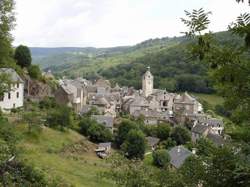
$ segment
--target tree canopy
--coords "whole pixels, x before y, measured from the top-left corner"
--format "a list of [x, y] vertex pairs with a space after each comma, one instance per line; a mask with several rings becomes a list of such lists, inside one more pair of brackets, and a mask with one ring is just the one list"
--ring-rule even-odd
[[17, 64], [23, 68], [25, 67], [29, 67], [30, 66], [32, 61], [31, 54], [31, 53], [28, 47], [26, 46], [21, 45], [19, 46], [15, 49], [15, 54], [14, 56], [17, 62]]
[[14, 11], [15, 3], [13, 0], [1, 0], [0, 3], [0, 65], [7, 64], [11, 61], [12, 51], [12, 45], [11, 45], [13, 38], [11, 34], [11, 32], [13, 29], [15, 25], [15, 15]]

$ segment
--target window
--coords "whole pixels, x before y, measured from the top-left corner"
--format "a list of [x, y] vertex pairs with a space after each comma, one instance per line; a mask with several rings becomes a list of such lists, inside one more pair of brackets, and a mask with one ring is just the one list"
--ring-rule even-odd
[[19, 98], [19, 92], [16, 93], [17, 98]]
[[8, 99], [11, 99], [11, 93], [8, 93]]
[[13, 108], [17, 107], [15, 106], [17, 105], [13, 104]]
[[17, 83], [17, 88], [19, 88], [19, 83]]

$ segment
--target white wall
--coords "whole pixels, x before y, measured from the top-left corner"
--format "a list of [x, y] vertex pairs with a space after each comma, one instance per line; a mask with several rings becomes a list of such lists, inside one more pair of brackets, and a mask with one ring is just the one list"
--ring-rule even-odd
[[[8, 96], [10, 94], [6, 93], [5, 92], [4, 97], [2, 101], [0, 101], [0, 106], [1, 110], [6, 111], [10, 110], [14, 108], [16, 108], [23, 107], [24, 97], [24, 85], [23, 83], [19, 83], [19, 88], [17, 88], [17, 84], [16, 84], [11, 87], [10, 96], [10, 100]], [[17, 99], [17, 93], [19, 93], [19, 97]]]

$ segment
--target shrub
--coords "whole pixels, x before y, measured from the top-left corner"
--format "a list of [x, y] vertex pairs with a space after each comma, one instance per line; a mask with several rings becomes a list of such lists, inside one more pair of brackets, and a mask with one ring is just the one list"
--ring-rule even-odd
[[127, 135], [125, 142], [122, 145], [122, 149], [125, 154], [129, 159], [134, 159], [132, 158], [138, 159], [142, 159], [144, 158], [144, 154], [146, 149], [146, 143], [145, 136], [142, 131], [133, 129], [132, 131], [131, 129]]
[[158, 150], [154, 151], [152, 157], [153, 155], [153, 164], [159, 167], [167, 167], [170, 161], [170, 157], [167, 151], [168, 150], [162, 149], [160, 150]]
[[41, 79], [42, 75], [40, 68], [38, 65], [32, 65], [28, 67], [28, 72], [30, 77], [34, 79]]
[[171, 134], [171, 138], [177, 143], [177, 145], [185, 144], [187, 142], [191, 140], [191, 137], [187, 129], [183, 127], [178, 127], [180, 126], [176, 127], [175, 127], [172, 132]]

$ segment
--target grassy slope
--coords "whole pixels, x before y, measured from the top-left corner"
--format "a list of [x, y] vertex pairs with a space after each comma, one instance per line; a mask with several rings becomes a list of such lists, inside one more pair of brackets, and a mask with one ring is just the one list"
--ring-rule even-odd
[[[31, 137], [24, 133], [24, 136], [20, 142], [19, 146], [23, 149], [22, 157], [29, 163], [32, 164], [38, 168], [46, 171], [48, 178], [60, 178], [67, 183], [75, 186], [84, 187], [112, 186], [112, 183], [109, 181], [98, 179], [97, 175], [100, 171], [104, 171], [107, 167], [105, 161], [98, 159], [94, 153], [95, 144], [91, 143], [82, 136], [77, 133], [73, 131], [65, 132], [61, 132], [48, 128], [44, 128], [38, 138]], [[86, 152], [71, 153], [66, 151], [61, 151], [65, 146], [74, 144], [80, 141], [83, 141], [90, 150]], [[27, 129], [23, 126], [19, 127], [19, 131], [27, 132]]]
[[204, 94], [196, 93], [192, 93], [192, 95], [196, 96], [196, 97], [201, 99], [207, 102], [213, 107], [217, 106], [215, 105], [219, 105], [223, 104], [224, 100], [221, 96], [216, 95], [212, 94]]

